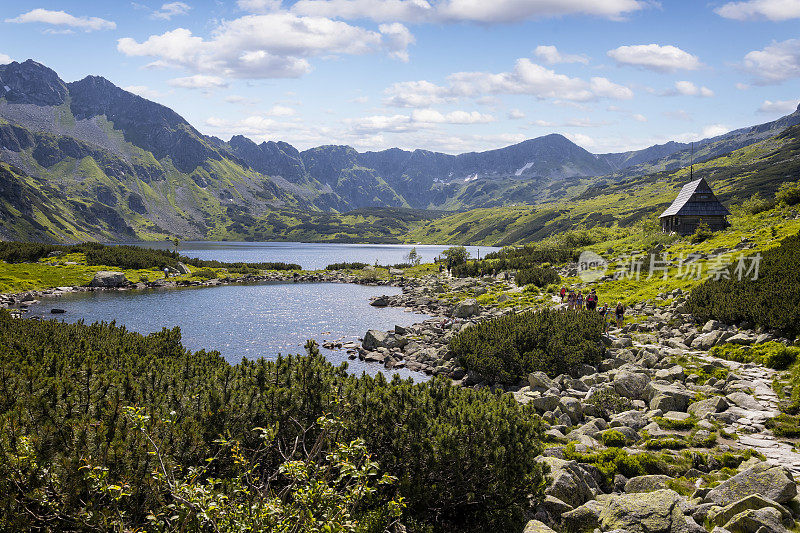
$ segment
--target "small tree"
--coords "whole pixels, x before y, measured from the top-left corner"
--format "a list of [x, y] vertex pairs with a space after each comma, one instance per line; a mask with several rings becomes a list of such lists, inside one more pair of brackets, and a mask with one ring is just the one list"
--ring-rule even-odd
[[408, 261], [407, 262], [413, 265], [419, 265], [421, 261], [421, 257], [418, 253], [415, 247], [413, 247], [404, 258]]
[[696, 244], [703, 242], [714, 235], [710, 228], [705, 222], [702, 222], [697, 225], [695, 233], [691, 236], [691, 243]]
[[443, 254], [447, 259], [453, 266], [463, 264], [465, 264], [469, 258], [469, 253], [467, 249], [463, 246], [455, 246], [444, 250]]

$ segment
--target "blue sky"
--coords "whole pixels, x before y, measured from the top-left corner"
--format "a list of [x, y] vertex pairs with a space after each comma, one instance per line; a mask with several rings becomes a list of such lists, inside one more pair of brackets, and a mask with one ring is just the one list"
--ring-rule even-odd
[[137, 2], [47, 1], [0, 4], [0, 63], [32, 58], [56, 70], [66, 82], [98, 74], [124, 88], [175, 109], [202, 132], [226, 139], [238, 133], [256, 140], [284, 140], [302, 149], [322, 144], [349, 144], [361, 151], [392, 147], [429, 149], [454, 153], [495, 148], [551, 133], [562, 133], [593, 153], [634, 149], [672, 140], [687, 141], [770, 120], [793, 111], [800, 100], [800, 0], [661, 0], [244, 0], [225, 2], [190, 0], [163, 3], [143, 0]]

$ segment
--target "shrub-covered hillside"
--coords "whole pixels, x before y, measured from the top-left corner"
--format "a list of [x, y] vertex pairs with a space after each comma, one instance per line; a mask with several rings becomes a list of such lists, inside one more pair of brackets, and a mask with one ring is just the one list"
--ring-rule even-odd
[[[400, 508], [402, 522], [412, 531], [482, 531], [521, 530], [530, 496], [541, 495], [542, 473], [535, 459], [540, 452], [541, 424], [529, 407], [519, 405], [508, 395], [453, 387], [439, 379], [426, 383], [353, 376], [325, 361], [310, 343], [308, 355], [227, 365], [216, 352], [189, 352], [182, 347], [178, 328], [144, 336], [107, 324], [84, 325], [14, 319], [2, 311], [0, 325], [0, 530], [145, 530], [180, 529], [183, 520], [209, 532], [233, 517], [254, 527], [285, 531], [266, 520], [284, 520], [288, 529], [296, 517], [319, 518], [338, 505], [349, 512], [357, 531], [381, 531]], [[317, 495], [305, 504], [294, 497], [313, 486]]]

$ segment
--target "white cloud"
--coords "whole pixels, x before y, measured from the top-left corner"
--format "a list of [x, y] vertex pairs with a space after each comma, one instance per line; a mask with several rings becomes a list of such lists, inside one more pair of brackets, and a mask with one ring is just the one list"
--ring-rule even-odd
[[115, 29], [116, 25], [114, 22], [97, 17], [88, 17], [84, 16], [78, 17], [72, 15], [64, 11], [56, 11], [39, 8], [22, 14], [15, 18], [5, 20], [5, 22], [14, 23], [41, 23], [59, 26], [66, 26], [81, 29], [87, 32], [98, 30], [104, 30]]
[[600, 98], [629, 99], [633, 97], [633, 92], [628, 88], [614, 83], [605, 78], [595, 77], [588, 81], [559, 74], [552, 70], [534, 63], [525, 57], [518, 60], [513, 70], [509, 72], [494, 73], [484, 72], [460, 72], [448, 75], [448, 86], [440, 86], [428, 81], [403, 82], [392, 85], [385, 91], [388, 97], [385, 104], [398, 107], [425, 107], [465, 97], [478, 99], [490, 95], [510, 94], [515, 95], [528, 95], [541, 99], [556, 99], [560, 101], [587, 102]]
[[625, 15], [644, 8], [648, 3], [638, 0], [495, 0], [491, 1], [481, 0], [444, 0], [438, 5], [439, 18], [445, 20], [482, 22], [480, 23], [517, 22], [527, 19], [537, 19], [573, 15], [589, 15], [618, 20]]
[[296, 114], [295, 109], [286, 106], [274, 105], [267, 113], [267, 115], [278, 117], [283, 117], [292, 116]]
[[230, 95], [225, 97], [225, 101], [232, 104], [253, 105], [258, 103], [259, 99], [249, 98], [239, 95]]
[[369, 97], [367, 96], [359, 96], [350, 100], [351, 103], [361, 104], [365, 104], [369, 102]]
[[[513, 23], [529, 19], [536, 19], [574, 15], [587, 15], [619, 20], [628, 14], [646, 8], [651, 2], [640, 0], [494, 0], [490, 2], [484, 0], [300, 0], [292, 8], [296, 13], [344, 19], [371, 19], [379, 22], [396, 21], [419, 23], [424, 22], [466, 22], [489, 23]], [[243, 1], [258, 3], [260, 0], [240, 0], [240, 7]]]
[[382, 25], [380, 33], [342, 22], [320, 17], [301, 17], [285, 11], [260, 15], [247, 15], [237, 19], [222, 22], [212, 30], [211, 38], [207, 40], [193, 35], [190, 30], [182, 28], [151, 36], [141, 43], [131, 38], [118, 39], [117, 49], [127, 56], [150, 56], [158, 59], [150, 65], [162, 67], [182, 67], [196, 72], [228, 77], [249, 78], [285, 78], [298, 77], [308, 72], [311, 68], [307, 58], [312, 56], [338, 54], [365, 54], [384, 48], [394, 57], [401, 59], [408, 57], [404, 47], [413, 42], [413, 38], [405, 27], [399, 24]]
[[603, 77], [593, 77], [590, 81], [591, 89], [594, 94], [599, 97], [622, 100], [627, 100], [633, 98], [633, 91], [627, 87], [614, 83]]
[[750, 85], [744, 83], [738, 82], [735, 85], [736, 89], [744, 91], [750, 89]]
[[395, 107], [408, 107], [412, 108], [423, 107], [427, 107], [440, 104], [453, 99], [453, 97], [448, 95], [448, 90], [445, 88], [425, 80], [420, 81], [400, 82], [392, 85], [385, 91], [388, 97], [386, 101], [387, 104]]
[[554, 127], [557, 125], [556, 123], [540, 119], [538, 119], [530, 122], [531, 125], [533, 125], [541, 127]]
[[673, 72], [677, 70], [697, 70], [703, 65], [697, 57], [677, 47], [669, 45], [663, 46], [656, 44], [622, 46], [607, 52], [608, 56], [615, 60], [618, 64], [635, 66], [661, 72]]
[[754, 20], [765, 19], [773, 21], [783, 21], [796, 18], [800, 18], [800, 3], [796, 0], [750, 0], [748, 1], [730, 2], [716, 9], [715, 13], [726, 18], [745, 21], [746, 20]]
[[585, 55], [564, 54], [559, 51], [556, 46], [548, 45], [540, 45], [534, 50], [534, 54], [539, 58], [549, 64], [566, 63], [577, 63], [588, 64], [589, 60]]
[[411, 118], [413, 122], [420, 123], [453, 124], [472, 124], [487, 123], [495, 121], [494, 116], [487, 114], [483, 114], [477, 111], [473, 111], [469, 112], [460, 110], [444, 114], [438, 111], [430, 109], [419, 109], [412, 112]]
[[389, 52], [389, 56], [404, 62], [408, 62], [409, 58], [408, 47], [415, 42], [415, 38], [404, 24], [396, 23], [389, 24], [381, 24], [378, 29], [384, 38], [385, 46]]
[[482, 124], [495, 121], [494, 116], [474, 111], [468, 111], [458, 110], [446, 113], [431, 109], [419, 109], [414, 111], [409, 115], [400, 114], [390, 115], [376, 115], [344, 120], [352, 132], [362, 134], [393, 133], [413, 132], [424, 129], [430, 129], [437, 125], [448, 124], [466, 125], [473, 124]]
[[121, 88], [127, 91], [147, 99], [153, 99], [158, 98], [163, 96], [163, 94], [156, 90], [142, 85], [133, 85], [131, 86], [126, 86]]
[[665, 94], [670, 96], [678, 94], [687, 96], [714, 97], [714, 92], [708, 88], [704, 86], [699, 87], [690, 81], [675, 81], [674, 90], [667, 91]]
[[759, 85], [777, 84], [792, 78], [800, 77], [800, 39], [791, 39], [781, 42], [774, 42], [762, 50], [752, 51], [745, 55], [741, 66], [755, 78], [755, 83]]
[[[248, 12], [262, 14], [280, 10], [282, 1], [280, 0], [237, 0], [237, 6], [241, 9]], [[322, 15], [320, 12], [315, 15]]]
[[574, 143], [586, 149], [596, 146], [596, 141], [591, 137], [587, 135], [578, 133], [566, 133], [563, 135]]
[[507, 116], [509, 119], [514, 120], [525, 118], [525, 113], [518, 109], [513, 109], [508, 112]]
[[765, 100], [761, 106], [756, 110], [760, 113], [775, 114], [786, 114], [794, 112], [800, 104], [800, 100], [781, 100], [775, 101]]
[[178, 1], [174, 2], [164, 3], [159, 10], [155, 11], [151, 14], [151, 18], [166, 20], [170, 20], [172, 17], [187, 14], [191, 8], [188, 4]]
[[644, 115], [640, 114], [633, 114], [632, 117], [635, 121], [640, 122], [647, 122], [647, 118]]
[[11, 63], [13, 60], [11, 57], [5, 54], [0, 53], [0, 65]]
[[730, 129], [728, 126], [721, 124], [712, 124], [704, 127], [701, 134], [703, 138], [714, 137], [721, 135], [730, 131]]
[[216, 76], [198, 74], [192, 76], [172, 79], [167, 82], [171, 86], [192, 89], [210, 89], [227, 87], [228, 83], [223, 78]]
[[300, 0], [291, 7], [294, 12], [305, 15], [311, 15], [347, 19], [369, 19], [381, 22], [394, 22], [398, 21], [411, 22], [421, 22], [435, 18], [435, 9], [425, 0]]

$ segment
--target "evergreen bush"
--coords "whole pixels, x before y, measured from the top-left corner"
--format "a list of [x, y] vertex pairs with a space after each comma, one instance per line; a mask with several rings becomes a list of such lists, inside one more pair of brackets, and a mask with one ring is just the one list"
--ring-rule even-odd
[[597, 365], [605, 352], [601, 337], [603, 333], [603, 319], [598, 313], [586, 310], [578, 312], [548, 309], [507, 315], [482, 322], [459, 332], [450, 342], [450, 349], [467, 371], [473, 371], [494, 383], [515, 383], [533, 371], [542, 371], [552, 376], [573, 371], [582, 364]]

